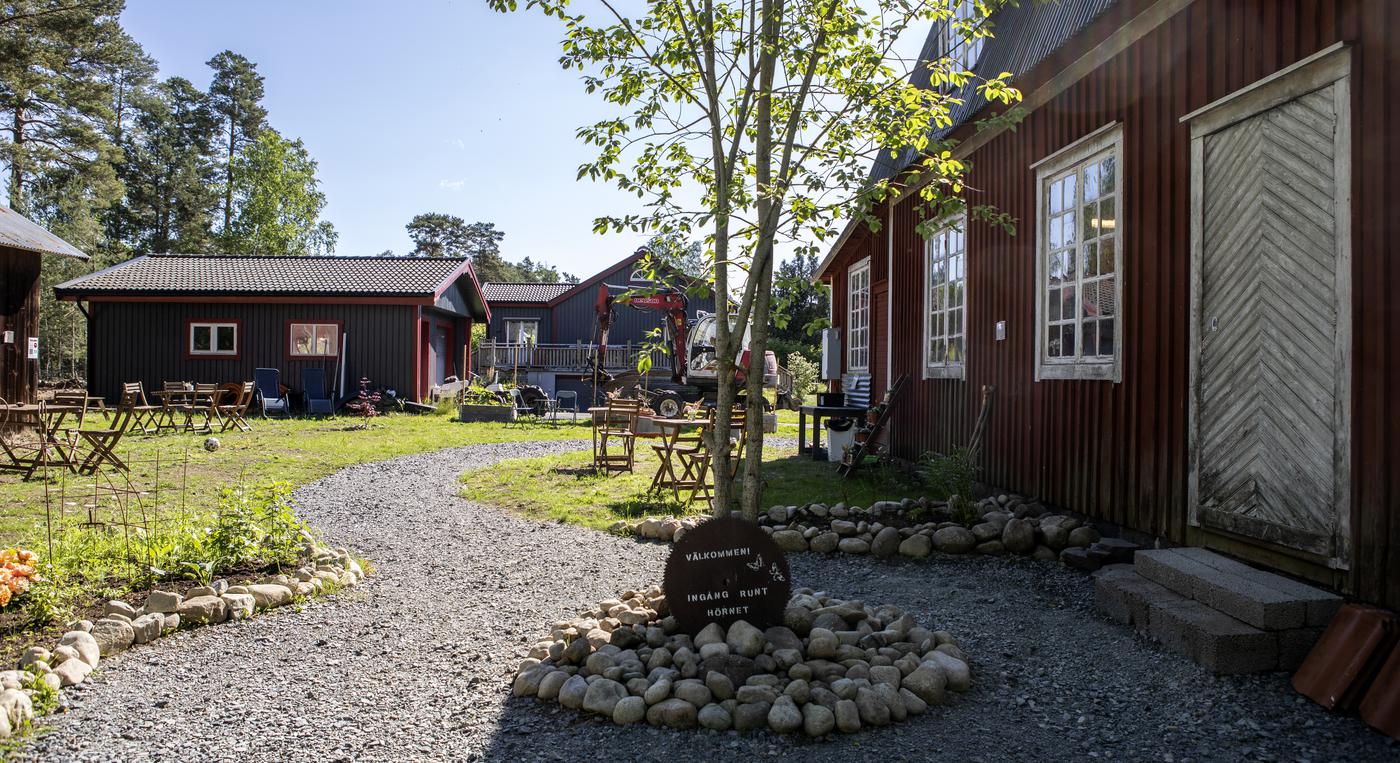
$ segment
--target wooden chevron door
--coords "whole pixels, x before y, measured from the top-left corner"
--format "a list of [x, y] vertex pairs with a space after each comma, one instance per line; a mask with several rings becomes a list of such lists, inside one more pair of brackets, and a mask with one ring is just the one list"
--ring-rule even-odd
[[1349, 293], [1348, 262], [1349, 168], [1347, 79], [1310, 78], [1269, 98], [1244, 97], [1234, 113], [1219, 112], [1199, 130], [1193, 121], [1194, 244], [1193, 271], [1193, 517], [1199, 526], [1325, 558], [1333, 566], [1346, 566], [1349, 459]]

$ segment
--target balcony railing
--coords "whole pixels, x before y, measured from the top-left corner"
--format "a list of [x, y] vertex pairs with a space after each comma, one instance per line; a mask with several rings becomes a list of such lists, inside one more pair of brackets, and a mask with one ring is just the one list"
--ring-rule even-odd
[[[490, 367], [498, 369], [526, 369], [586, 373], [592, 371], [597, 346], [587, 343], [565, 344], [530, 344], [489, 341], [483, 341], [474, 355], [474, 365], [477, 372]], [[603, 370], [616, 373], [636, 369], [638, 357], [643, 351], [643, 346], [632, 344], [607, 346], [601, 365]], [[670, 371], [670, 357], [662, 350], [651, 350], [652, 372]]]

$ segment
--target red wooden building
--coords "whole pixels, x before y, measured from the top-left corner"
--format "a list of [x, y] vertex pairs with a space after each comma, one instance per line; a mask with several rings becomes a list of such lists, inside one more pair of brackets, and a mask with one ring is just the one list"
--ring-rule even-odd
[[10, 403], [33, 403], [38, 382], [39, 348], [40, 279], [44, 256], [65, 256], [85, 260], [89, 257], [67, 242], [5, 206], [0, 206], [0, 399]]
[[[983, 462], [985, 481], [1173, 543], [1207, 546], [1318, 581], [1370, 601], [1400, 606], [1400, 328], [1398, 246], [1400, 242], [1400, 53], [1400, 3], [1369, 0], [1064, 0], [1004, 9], [994, 17], [996, 37], [970, 52], [977, 72], [1013, 71], [1029, 114], [1016, 131], [977, 131], [972, 123], [984, 105], [971, 98], [951, 131], [971, 169], [969, 203], [993, 205], [1016, 219], [1016, 235], [982, 224], [946, 219], [927, 241], [916, 232], [916, 201], [898, 198], [877, 212], [888, 223], [879, 233], [852, 224], [821, 266], [820, 278], [832, 287], [833, 325], [842, 330], [842, 370], [870, 376], [877, 391], [903, 373], [913, 379], [889, 445], [903, 459], [967, 443], [984, 384], [998, 388]], [[925, 50], [944, 51], [937, 28]], [[895, 175], [910, 158], [876, 170]]]

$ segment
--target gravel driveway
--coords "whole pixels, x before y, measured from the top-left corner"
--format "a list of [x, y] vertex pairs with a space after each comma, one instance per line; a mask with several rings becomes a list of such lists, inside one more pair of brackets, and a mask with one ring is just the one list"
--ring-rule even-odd
[[422, 760], [640, 760], [701, 761], [754, 756], [800, 760], [1311, 760], [1396, 760], [1400, 747], [1353, 719], [1330, 715], [1292, 693], [1283, 676], [1217, 678], [1135, 639], [1130, 631], [1093, 616], [1089, 579], [1058, 566], [997, 558], [943, 558], [920, 564], [798, 554], [790, 559], [794, 583], [873, 602], [899, 604], [928, 624], [952, 631], [974, 660], [974, 689], [947, 706], [897, 726], [828, 741], [615, 727], [535, 700], [507, 700], [513, 666], [551, 622], [631, 587], [659, 581], [666, 548], [570, 527], [526, 521], [455, 497], [459, 472], [504, 458], [539, 455], [578, 445], [516, 443], [463, 448], [351, 468], [298, 491], [302, 513], [335, 541], [352, 545], [375, 563], [378, 571], [359, 589], [318, 605], [179, 635], [115, 658], [70, 696], [73, 710], [51, 719], [26, 752], [43, 760], [417, 761]]

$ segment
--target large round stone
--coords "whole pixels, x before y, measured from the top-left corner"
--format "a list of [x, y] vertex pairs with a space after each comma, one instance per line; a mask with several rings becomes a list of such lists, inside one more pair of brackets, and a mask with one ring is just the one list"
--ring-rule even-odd
[[640, 697], [629, 696], [620, 699], [614, 707], [612, 718], [617, 725], [627, 725], [641, 722], [645, 717], [647, 709], [646, 702]]
[[803, 726], [803, 717], [791, 697], [785, 695], [779, 697], [773, 704], [769, 711], [767, 720], [770, 728], [779, 733], [792, 733]]
[[697, 717], [699, 725], [704, 728], [716, 731], [725, 731], [730, 728], [732, 721], [730, 714], [720, 704], [710, 703], [701, 708]]
[[958, 526], [949, 526], [935, 532], [933, 538], [934, 547], [941, 552], [952, 554], [965, 554], [972, 550], [977, 543], [976, 537], [966, 528]]
[[901, 541], [898, 529], [891, 527], [885, 527], [876, 534], [870, 545], [870, 552], [877, 557], [886, 558], [896, 555]]
[[835, 716], [833, 711], [820, 704], [808, 703], [802, 707], [803, 723], [803, 729], [806, 734], [813, 737], [820, 737], [830, 733], [835, 727]]

